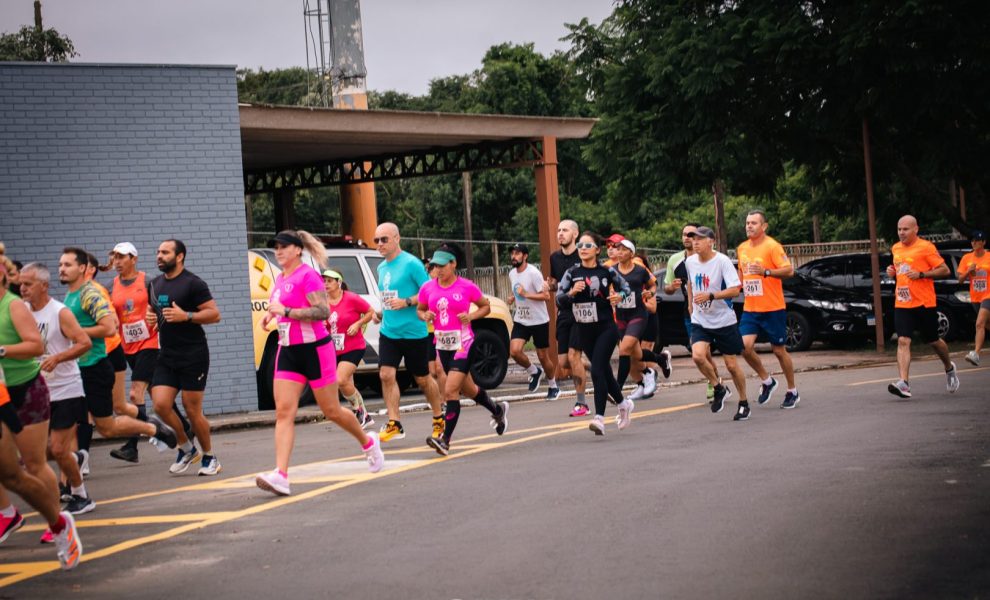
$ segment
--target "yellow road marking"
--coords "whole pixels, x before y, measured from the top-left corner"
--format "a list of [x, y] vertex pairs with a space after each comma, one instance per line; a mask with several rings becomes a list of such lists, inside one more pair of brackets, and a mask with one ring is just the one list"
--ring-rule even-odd
[[[888, 378], [857, 382], [845, 384], [846, 386], [851, 387], [887, 382], [889, 383], [893, 381], [892, 378]], [[912, 381], [917, 379], [930, 377], [945, 376], [945, 371], [940, 372], [911, 376]], [[957, 370], [957, 375], [967, 374], [990, 369], [990, 367], [981, 367], [962, 370]]]
[[[94, 551], [86, 551], [81, 562], [88, 562], [148, 544], [169, 539], [188, 532], [265, 512], [307, 500], [361, 483], [492, 450], [586, 429], [589, 421], [583, 420], [511, 431], [509, 435], [532, 434], [526, 437], [491, 443], [475, 444], [468, 443], [500, 437], [493, 433], [460, 440], [449, 456], [438, 456], [429, 460], [409, 461], [393, 469], [384, 470], [379, 473], [358, 475], [301, 493], [279, 498], [240, 510], [197, 514], [138, 517], [77, 521], [78, 527], [169, 523], [184, 522], [184, 524], [161, 532], [128, 540]], [[0, 578], [0, 588], [57, 570], [61, 567], [56, 560], [0, 565], [0, 573], [10, 573], [7, 577]], [[101, 505], [184, 491], [214, 489], [220, 481], [181, 487], [175, 490], [165, 490], [102, 501]], [[638, 412], [631, 416], [636, 419], [682, 411], [704, 406], [704, 402]], [[364, 457], [353, 457], [313, 462], [302, 466], [308, 466], [357, 460]], [[224, 481], [241, 483], [246, 478], [254, 478], [252, 474]], [[388, 456], [410, 453], [411, 448], [390, 452]], [[41, 528], [25, 527], [24, 531], [37, 530]]]

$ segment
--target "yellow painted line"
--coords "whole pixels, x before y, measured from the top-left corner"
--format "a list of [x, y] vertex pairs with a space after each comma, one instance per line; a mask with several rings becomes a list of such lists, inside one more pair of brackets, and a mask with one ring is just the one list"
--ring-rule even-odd
[[[495, 433], [462, 440], [450, 455], [437, 457], [429, 460], [411, 462], [394, 469], [384, 470], [376, 474], [362, 475], [294, 495], [279, 498], [237, 511], [198, 514], [195, 520], [161, 532], [128, 540], [94, 551], [86, 551], [81, 562], [88, 562], [152, 543], [167, 540], [188, 532], [265, 512], [314, 498], [361, 483], [488, 451], [587, 429], [589, 420], [583, 420], [514, 431], [513, 434], [532, 433], [532, 435], [495, 443], [467, 445], [463, 442], [499, 438]], [[0, 588], [61, 569], [57, 561], [35, 562], [0, 565], [0, 573], [12, 573], [7, 577], [0, 579]], [[706, 405], [702, 403], [689, 404], [634, 413], [633, 418], [642, 418], [687, 410]], [[144, 498], [175, 491], [166, 490], [161, 492], [131, 496], [101, 503], [120, 502], [138, 497]], [[314, 462], [309, 465], [342, 462], [353, 458]], [[181, 487], [185, 490], [203, 488], [204, 484]], [[163, 517], [146, 517], [154, 522], [163, 523]], [[93, 520], [76, 522], [80, 527]], [[178, 518], [174, 522], [187, 520]], [[246, 475], [236, 479], [254, 476]]]
[[[227, 516], [232, 513], [224, 511], [219, 512], [164, 515], [157, 515], [113, 518], [82, 520], [76, 520], [77, 528], [106, 527], [133, 525], [148, 525], [193, 522], [205, 520], [221, 516]], [[45, 524], [37, 524], [21, 527], [21, 532], [44, 531], [49, 527]]]
[[[857, 382], [846, 384], [846, 386], [851, 387], [888, 382], [887, 383], [895, 381], [895, 380], [889, 377], [888, 378]], [[988, 370], [990, 367], [980, 367], [963, 370], [956, 369], [957, 375], [961, 375], [971, 373]], [[930, 377], [945, 376], [945, 371], [941, 372], [910, 376], [912, 381], [917, 379]]]

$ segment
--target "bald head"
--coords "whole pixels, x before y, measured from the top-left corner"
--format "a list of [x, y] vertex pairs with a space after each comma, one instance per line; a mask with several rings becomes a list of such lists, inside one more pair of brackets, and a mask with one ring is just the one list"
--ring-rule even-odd
[[913, 243], [917, 238], [919, 230], [917, 219], [911, 215], [904, 215], [898, 220], [897, 227], [897, 231], [898, 237], [901, 243], [909, 245]]
[[574, 220], [566, 219], [560, 222], [558, 226], [557, 233], [558, 243], [565, 249], [570, 249], [577, 239], [579, 232], [578, 224]]
[[376, 228], [375, 234], [376, 238], [384, 235], [389, 236], [399, 237], [399, 230], [396, 224], [390, 222], [386, 222], [381, 224]]
[[400, 237], [398, 228], [394, 223], [386, 222], [381, 224], [376, 228], [374, 242], [379, 252], [385, 259], [390, 261], [396, 257], [400, 251], [400, 246], [399, 241]]

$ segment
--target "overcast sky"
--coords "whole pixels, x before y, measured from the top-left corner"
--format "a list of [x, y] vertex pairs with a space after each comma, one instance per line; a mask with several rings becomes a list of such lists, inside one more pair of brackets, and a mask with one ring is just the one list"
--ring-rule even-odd
[[[242, 67], [270, 69], [306, 65], [303, 0], [42, 0], [44, 27], [53, 27], [73, 41], [79, 55], [74, 62], [172, 63], [187, 64], [232, 64]], [[578, 23], [583, 16], [597, 24], [612, 11], [612, 0], [361, 0], [368, 87], [377, 90], [393, 89], [418, 95], [426, 92], [431, 78], [468, 73], [480, 67], [481, 57], [491, 45], [503, 42], [534, 43], [537, 51], [547, 54], [568, 45], [557, 40], [567, 34], [564, 23]], [[0, 32], [11, 33], [33, 22], [33, 0], [0, 0]]]

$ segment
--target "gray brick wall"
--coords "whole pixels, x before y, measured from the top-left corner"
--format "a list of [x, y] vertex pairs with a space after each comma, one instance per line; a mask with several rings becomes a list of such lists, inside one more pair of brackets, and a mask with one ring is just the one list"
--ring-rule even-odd
[[[189, 249], [186, 266], [209, 284], [224, 318], [220, 324], [207, 327], [212, 357], [205, 407], [210, 414], [252, 410], [258, 407], [252, 348], [249, 284], [246, 262], [246, 232], [238, 110], [234, 67], [0, 63], [0, 240], [6, 243], [8, 255], [23, 262], [41, 260], [54, 268], [63, 245], [81, 245], [103, 260], [117, 241], [132, 241], [139, 251], [139, 268], [157, 276], [154, 258], [159, 241], [173, 237], [183, 240]], [[56, 298], [64, 297], [65, 288], [56, 284], [51, 291]], [[106, 285], [113, 278], [109, 272], [97, 278]]]

